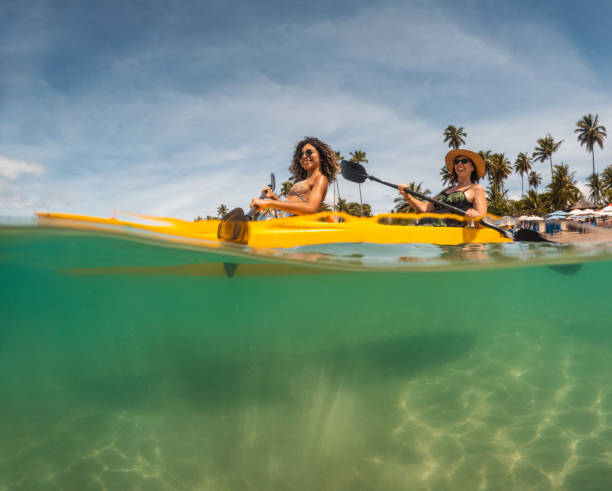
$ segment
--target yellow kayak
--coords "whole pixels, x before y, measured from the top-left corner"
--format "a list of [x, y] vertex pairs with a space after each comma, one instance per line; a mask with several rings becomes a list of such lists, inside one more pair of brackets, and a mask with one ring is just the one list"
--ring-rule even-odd
[[[441, 245], [453, 245], [475, 243], [504, 243], [513, 241], [495, 230], [488, 228], [481, 228], [404, 225], [424, 217], [463, 219], [457, 215], [405, 214], [382, 214], [371, 217], [356, 217], [340, 212], [325, 212], [315, 214], [276, 219], [263, 222], [249, 222], [243, 225], [248, 228], [248, 245], [253, 247], [270, 248], [287, 248], [299, 246], [333, 243], [357, 243], [361, 242], [387, 244], [412, 243], [425, 243]], [[183, 241], [204, 240], [211, 246], [220, 243], [217, 234], [220, 220], [190, 222], [172, 218], [152, 217], [138, 214], [122, 213], [128, 215], [127, 219], [93, 217], [69, 214], [37, 212], [39, 225], [67, 227], [118, 232], [129, 232], [158, 233], [172, 240]]]

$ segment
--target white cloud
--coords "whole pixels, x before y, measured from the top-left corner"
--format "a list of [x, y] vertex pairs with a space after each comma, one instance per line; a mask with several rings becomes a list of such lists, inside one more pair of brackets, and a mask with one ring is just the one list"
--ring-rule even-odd
[[13, 181], [18, 179], [21, 175], [26, 174], [41, 175], [45, 172], [45, 168], [40, 164], [28, 162], [23, 160], [15, 159], [0, 155], [0, 178], [2, 178]]

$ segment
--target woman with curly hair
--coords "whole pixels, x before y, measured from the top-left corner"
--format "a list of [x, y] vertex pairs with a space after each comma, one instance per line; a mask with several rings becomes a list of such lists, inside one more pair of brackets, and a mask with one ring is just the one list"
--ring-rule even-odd
[[[315, 137], [306, 137], [296, 145], [293, 156], [292, 163], [289, 169], [293, 176], [295, 183], [287, 194], [287, 201], [280, 201], [268, 186], [261, 192], [266, 194], [266, 199], [254, 198], [251, 202], [250, 207], [260, 210], [255, 219], [264, 220], [281, 216], [296, 215], [316, 213], [325, 197], [330, 183], [333, 182], [338, 171], [338, 167], [336, 155], [330, 147]], [[279, 210], [285, 214], [268, 213], [267, 209]]]

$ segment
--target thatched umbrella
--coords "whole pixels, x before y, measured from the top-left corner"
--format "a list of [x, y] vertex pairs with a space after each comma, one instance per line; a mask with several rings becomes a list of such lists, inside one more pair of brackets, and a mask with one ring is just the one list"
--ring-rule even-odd
[[580, 198], [572, 207], [572, 209], [577, 209], [581, 210], [586, 209], [591, 209], [595, 208], [595, 205], [584, 198]]

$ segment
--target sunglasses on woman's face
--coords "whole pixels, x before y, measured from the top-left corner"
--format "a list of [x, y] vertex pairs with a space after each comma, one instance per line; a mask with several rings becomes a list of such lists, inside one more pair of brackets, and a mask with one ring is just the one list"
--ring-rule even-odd
[[463, 159], [458, 159], [454, 160], [454, 164], [459, 164], [457, 163], [465, 164], [470, 163], [470, 160], [465, 158], [461, 158]]
[[304, 156], [309, 157], [314, 153], [314, 151], [313, 149], [309, 149], [304, 152], [300, 152], [298, 155], [299, 159], [302, 159]]

